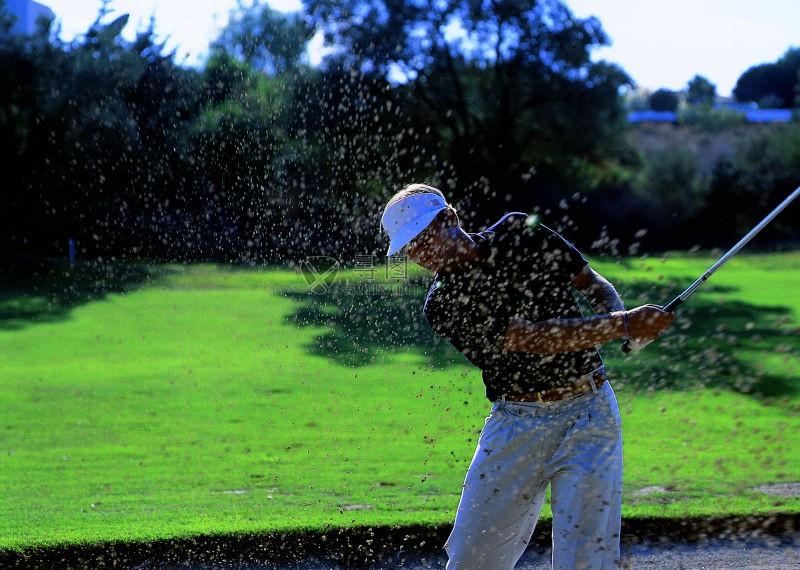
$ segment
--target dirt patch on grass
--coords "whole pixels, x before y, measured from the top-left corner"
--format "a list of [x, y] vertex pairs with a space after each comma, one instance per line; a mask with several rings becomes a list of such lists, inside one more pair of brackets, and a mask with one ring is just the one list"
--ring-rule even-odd
[[791, 498], [800, 497], [800, 482], [793, 482], [791, 483], [780, 483], [760, 485], [755, 487], [750, 488], [750, 490], [774, 496], [785, 498]]

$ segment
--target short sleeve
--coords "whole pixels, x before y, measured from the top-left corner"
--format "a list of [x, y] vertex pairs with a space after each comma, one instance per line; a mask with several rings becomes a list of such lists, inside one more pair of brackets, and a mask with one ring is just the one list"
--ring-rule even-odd
[[552, 272], [555, 275], [559, 275], [564, 279], [570, 281], [581, 272], [588, 263], [580, 251], [556, 232], [545, 226], [541, 225], [535, 230], [544, 234], [545, 251], [541, 257], [541, 261], [544, 265], [542, 269]]
[[519, 275], [538, 276], [552, 282], [562, 282], [569, 283], [581, 272], [588, 262], [578, 250], [558, 233], [543, 224], [539, 224], [535, 218], [521, 213], [514, 213], [506, 216], [491, 229], [499, 233], [496, 241], [498, 252], [498, 263], [507, 267], [515, 267]]

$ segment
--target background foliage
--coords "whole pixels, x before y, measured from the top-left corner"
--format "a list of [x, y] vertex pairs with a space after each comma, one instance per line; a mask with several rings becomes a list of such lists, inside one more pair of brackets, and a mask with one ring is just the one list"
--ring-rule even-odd
[[[548, 223], [592, 253], [621, 253], [730, 244], [799, 183], [800, 177], [800, 130], [796, 122], [765, 128], [739, 124], [709, 107], [715, 87], [698, 75], [688, 84], [689, 122], [668, 127], [659, 146], [648, 145], [649, 127], [630, 127], [623, 93], [633, 83], [621, 67], [591, 58], [591, 50], [608, 42], [599, 20], [577, 18], [557, 0], [423, 3], [400, 0], [311, 0], [300, 14], [282, 14], [260, 3], [238, 12], [211, 47], [209, 58], [201, 68], [181, 67], [156, 39], [151, 25], [129, 42], [120, 35], [128, 19], [102, 10], [88, 32], [69, 42], [60, 41], [47, 21], [33, 37], [13, 36], [4, 8], [0, 34], [0, 142], [6, 165], [0, 197], [0, 249], [4, 256], [65, 257], [70, 238], [77, 244], [78, 258], [121, 260], [220, 260], [251, 263], [282, 263], [320, 254], [346, 259], [384, 251], [378, 216], [385, 199], [405, 183], [425, 180], [443, 188], [456, 205], [466, 228], [479, 230], [507, 210], [538, 211]], [[745, 71], [737, 85], [736, 96], [760, 101], [781, 96], [782, 107], [795, 104], [773, 81], [776, 72], [796, 92], [798, 51], [790, 48], [780, 61]], [[796, 208], [768, 229], [764, 240], [790, 242], [800, 237]], [[330, 48], [321, 66], [311, 67], [303, 54], [314, 32], [323, 31]]]

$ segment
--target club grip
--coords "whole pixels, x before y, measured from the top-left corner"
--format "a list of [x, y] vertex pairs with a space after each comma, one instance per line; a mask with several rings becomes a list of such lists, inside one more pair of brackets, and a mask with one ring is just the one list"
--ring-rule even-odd
[[646, 340], [642, 340], [630, 338], [625, 341], [621, 346], [620, 349], [622, 352], [627, 354], [632, 352], [636, 352], [644, 348], [648, 345], [653, 342], [654, 339]]
[[[633, 338], [629, 338], [623, 342], [619, 349], [626, 354], [641, 350], [657, 339], [641, 340]], [[675, 309], [683, 303], [684, 299], [680, 297], [676, 297], [662, 309], [667, 312], [674, 312]]]

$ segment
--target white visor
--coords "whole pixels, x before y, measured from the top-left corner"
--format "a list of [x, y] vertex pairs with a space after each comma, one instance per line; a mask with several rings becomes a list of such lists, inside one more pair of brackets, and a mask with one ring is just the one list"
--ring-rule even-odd
[[387, 255], [393, 255], [406, 245], [424, 230], [442, 210], [446, 209], [448, 205], [444, 199], [437, 194], [415, 194], [402, 199], [388, 206], [382, 215], [382, 224], [390, 239], [390, 244]]

